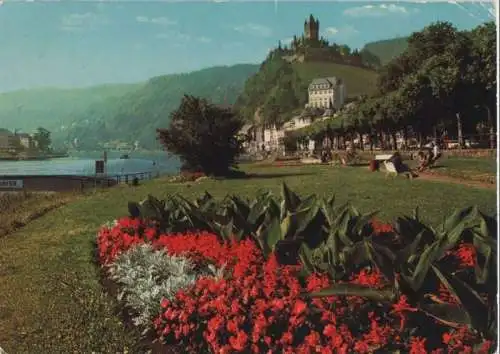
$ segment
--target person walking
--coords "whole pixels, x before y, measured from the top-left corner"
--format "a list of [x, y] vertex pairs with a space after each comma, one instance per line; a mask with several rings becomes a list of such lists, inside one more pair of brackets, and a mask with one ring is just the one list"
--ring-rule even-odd
[[429, 154], [429, 166], [433, 166], [437, 160], [441, 157], [441, 153], [440, 152], [439, 147], [436, 141], [433, 141], [431, 144], [431, 148]]

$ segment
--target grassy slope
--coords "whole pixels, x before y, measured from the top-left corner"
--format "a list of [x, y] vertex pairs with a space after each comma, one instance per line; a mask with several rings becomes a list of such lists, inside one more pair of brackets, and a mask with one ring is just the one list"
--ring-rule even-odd
[[99, 352], [103, 353], [122, 352], [126, 349], [130, 352], [140, 352], [132, 346], [137, 338], [135, 332], [131, 333], [124, 329], [119, 319], [114, 313], [112, 302], [103, 293], [98, 281], [97, 269], [92, 263], [93, 241], [98, 228], [103, 222], [127, 214], [127, 200], [140, 200], [149, 193], [160, 197], [173, 192], [180, 193], [189, 198], [199, 195], [206, 190], [219, 198], [229, 193], [251, 196], [259, 189], [269, 189], [278, 194], [282, 180], [286, 181], [289, 186], [303, 195], [320, 192], [328, 194], [335, 193], [339, 203], [350, 201], [363, 212], [381, 209], [380, 218], [390, 220], [396, 216], [409, 213], [418, 205], [424, 219], [435, 224], [441, 222], [444, 214], [449, 214], [453, 208], [477, 205], [488, 214], [495, 214], [496, 196], [494, 191], [468, 188], [463, 186], [416, 180], [410, 181], [403, 178], [386, 179], [382, 173], [369, 173], [366, 168], [336, 168], [320, 166], [280, 168], [251, 168], [252, 172], [260, 173], [259, 177], [250, 180], [208, 181], [186, 185], [170, 184], [164, 179], [151, 181], [139, 187], [119, 187], [84, 198], [50, 213], [11, 235], [0, 239], [0, 344], [9, 353], [42, 353]]
[[298, 72], [299, 76], [307, 82], [311, 81], [315, 78], [334, 76], [341, 78], [345, 81], [347, 95], [350, 97], [355, 97], [364, 94], [371, 94], [375, 92], [376, 86], [377, 73], [373, 71], [357, 67], [325, 62], [312, 62], [310, 63], [294, 64], [294, 69]]
[[382, 65], [387, 64], [390, 60], [404, 52], [407, 47], [407, 37], [393, 38], [395, 39], [384, 40], [368, 43], [364, 46], [363, 50], [366, 50], [377, 56], [380, 60]]

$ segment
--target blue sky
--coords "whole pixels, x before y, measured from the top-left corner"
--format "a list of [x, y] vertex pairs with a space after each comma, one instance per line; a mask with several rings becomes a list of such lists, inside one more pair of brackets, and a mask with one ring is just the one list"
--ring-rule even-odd
[[134, 82], [146, 80], [150, 77], [164, 74], [186, 72], [216, 65], [229, 65], [239, 63], [260, 63], [270, 49], [280, 40], [285, 42], [293, 36], [302, 34], [304, 20], [311, 13], [320, 19], [320, 32], [331, 41], [359, 49], [367, 42], [407, 35], [436, 20], [449, 21], [460, 29], [468, 29], [493, 18], [489, 11], [491, 4], [383, 2], [275, 2], [239, 2], [235, 1], [191, 2], [170, 2], [148, 1], [122, 2], [61, 1], [53, 2], [0, 0], [0, 91], [49, 86], [54, 87], [80, 87], [104, 83]]

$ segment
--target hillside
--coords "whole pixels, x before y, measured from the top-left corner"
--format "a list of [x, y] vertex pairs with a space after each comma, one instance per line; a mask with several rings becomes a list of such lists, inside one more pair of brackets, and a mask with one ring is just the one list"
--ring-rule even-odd
[[237, 101], [236, 107], [247, 121], [253, 121], [258, 110], [261, 122], [282, 123], [290, 118], [293, 113], [303, 108], [307, 100], [307, 88], [312, 79], [322, 77], [336, 76], [344, 80], [348, 97], [352, 98], [365, 94], [369, 95], [375, 92], [377, 75], [375, 71], [364, 68], [327, 62], [308, 62], [291, 64], [280, 58], [276, 57], [267, 59], [262, 65], [258, 73], [250, 78], [245, 85], [244, 91]]
[[0, 127], [7, 128], [11, 130], [20, 129], [27, 132], [31, 132], [38, 127], [42, 126], [54, 132], [58, 132], [62, 126], [67, 125], [71, 121], [71, 117], [81, 113], [90, 106], [104, 101], [107, 99], [121, 96], [136, 89], [141, 85], [135, 84], [119, 84], [115, 85], [104, 85], [86, 88], [72, 89], [66, 89], [48, 88], [40, 89], [22, 90], [4, 93], [0, 93]]
[[361, 51], [366, 51], [371, 53], [380, 59], [381, 64], [384, 65], [388, 63], [392, 59], [398, 56], [404, 52], [407, 47], [407, 41], [408, 37], [401, 37], [397, 38], [367, 43]]
[[168, 126], [170, 112], [177, 108], [184, 94], [189, 94], [204, 97], [215, 103], [222, 103], [233, 104], [242, 90], [246, 80], [258, 70], [258, 65], [245, 64], [226, 67], [213, 67], [190, 73], [162, 76], [153, 78], [136, 90], [119, 97], [109, 98], [98, 104], [93, 105], [84, 112], [73, 117], [73, 123], [64, 139], [68, 142], [78, 139], [81, 148], [92, 148], [105, 141], [117, 140], [129, 142], [139, 141], [141, 147], [152, 148], [156, 146], [155, 129]]
[[302, 80], [308, 83], [315, 78], [333, 76], [341, 78], [344, 80], [347, 90], [348, 97], [356, 97], [360, 95], [374, 93], [376, 89], [377, 72], [371, 70], [352, 66], [332, 63], [316, 62], [309, 63], [293, 64], [294, 69]]

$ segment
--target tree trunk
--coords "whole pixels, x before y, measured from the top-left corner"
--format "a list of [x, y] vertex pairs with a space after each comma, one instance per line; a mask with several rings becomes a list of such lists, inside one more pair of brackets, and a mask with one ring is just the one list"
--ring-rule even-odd
[[384, 142], [383, 133], [382, 131], [379, 131], [378, 135], [378, 139], [379, 141], [380, 147], [382, 151], [385, 150], [385, 146]]
[[364, 145], [363, 134], [360, 133], [359, 135], [360, 147], [361, 151], [364, 151]]
[[404, 126], [402, 133], [405, 147], [405, 150], [408, 150], [408, 131], [407, 126]]
[[487, 116], [489, 127], [489, 141], [490, 149], [495, 149], [496, 145], [496, 136], [493, 121], [490, 108], [486, 105], [485, 105], [487, 112]]
[[457, 131], [458, 139], [459, 149], [462, 149], [463, 145], [462, 127], [462, 123], [460, 113], [456, 113], [457, 125]]
[[393, 150], [398, 150], [397, 141], [396, 133], [393, 131], [392, 130], [391, 134], [393, 142]]

